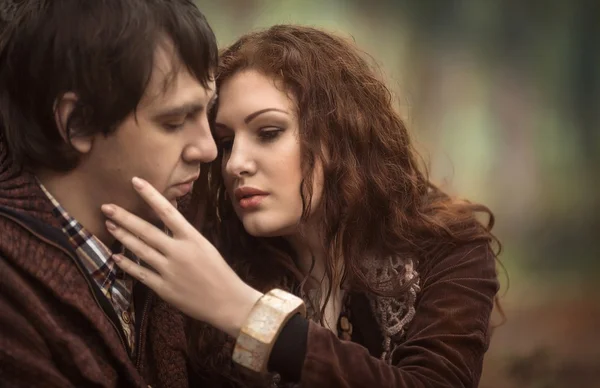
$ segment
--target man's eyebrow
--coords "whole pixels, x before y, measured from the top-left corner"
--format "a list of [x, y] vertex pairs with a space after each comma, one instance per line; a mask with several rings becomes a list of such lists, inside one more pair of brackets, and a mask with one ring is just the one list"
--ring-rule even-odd
[[181, 105], [167, 108], [161, 110], [152, 116], [155, 119], [167, 118], [172, 117], [185, 116], [196, 113], [204, 109], [204, 105], [200, 103], [189, 103]]
[[206, 106], [201, 103], [193, 102], [185, 104], [178, 106], [168, 107], [161, 110], [154, 115], [153, 116], [155, 120], [166, 118], [183, 116], [192, 115], [201, 111], [206, 108], [210, 109], [212, 105], [216, 102], [217, 97], [217, 93], [214, 93]]

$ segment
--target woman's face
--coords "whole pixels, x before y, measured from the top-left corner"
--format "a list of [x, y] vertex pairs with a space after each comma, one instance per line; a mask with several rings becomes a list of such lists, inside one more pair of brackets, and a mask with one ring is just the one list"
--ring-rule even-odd
[[[222, 152], [222, 173], [228, 195], [238, 216], [249, 234], [262, 237], [292, 236], [298, 232], [298, 226], [303, 209], [301, 196], [302, 166], [299, 138], [299, 128], [294, 100], [275, 79], [254, 70], [245, 70], [238, 73], [222, 84], [219, 94], [219, 106], [215, 121], [215, 139]], [[311, 208], [316, 208], [322, 192], [322, 180], [315, 176]]]

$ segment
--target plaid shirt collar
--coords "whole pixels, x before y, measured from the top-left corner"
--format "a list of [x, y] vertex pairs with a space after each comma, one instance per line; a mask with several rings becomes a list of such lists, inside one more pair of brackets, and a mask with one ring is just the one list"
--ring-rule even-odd
[[[134, 342], [134, 318], [132, 298], [133, 279], [128, 276], [117, 266], [112, 258], [112, 251], [97, 238], [88, 232], [78, 221], [71, 217], [40, 182], [40, 186], [53, 205], [53, 213], [60, 222], [63, 231], [66, 235], [74, 248], [81, 263], [95, 283], [110, 302], [118, 316], [131, 350], [133, 350]], [[124, 249], [119, 245], [122, 253]]]

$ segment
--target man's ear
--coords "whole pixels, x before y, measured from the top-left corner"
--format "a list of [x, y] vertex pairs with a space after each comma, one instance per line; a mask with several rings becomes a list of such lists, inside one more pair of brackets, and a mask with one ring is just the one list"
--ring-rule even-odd
[[[71, 128], [71, 131], [67, 131], [69, 118], [74, 110], [78, 100], [78, 98], [76, 94], [72, 92], [67, 92], [55, 100], [54, 107], [54, 113], [55, 123], [64, 141], [71, 144], [77, 151], [83, 154], [87, 153], [92, 149], [93, 139], [91, 136], [81, 136], [76, 133], [76, 128]], [[73, 130], [75, 130], [75, 136], [73, 136]]]

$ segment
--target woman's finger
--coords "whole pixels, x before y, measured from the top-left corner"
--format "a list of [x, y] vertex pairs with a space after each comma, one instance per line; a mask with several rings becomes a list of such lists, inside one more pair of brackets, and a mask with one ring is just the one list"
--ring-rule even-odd
[[193, 228], [176, 208], [150, 184], [141, 178], [133, 177], [132, 182], [135, 188], [140, 195], [175, 236], [183, 236], [190, 232]]
[[137, 216], [118, 206], [113, 204], [106, 204], [101, 206], [101, 209], [106, 216], [116, 224], [147, 242], [149, 246], [163, 252], [167, 250], [172, 239], [157, 227], [144, 220]]
[[106, 223], [108, 231], [129, 250], [139, 258], [151, 266], [157, 271], [161, 273], [167, 261], [163, 254], [150, 246], [144, 241], [134, 235], [122, 227], [118, 226], [109, 220]]
[[151, 270], [136, 263], [121, 254], [114, 254], [113, 258], [115, 262], [123, 271], [144, 284], [156, 292], [160, 295], [159, 291], [163, 288], [164, 280], [160, 276]]

